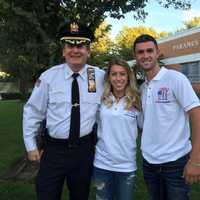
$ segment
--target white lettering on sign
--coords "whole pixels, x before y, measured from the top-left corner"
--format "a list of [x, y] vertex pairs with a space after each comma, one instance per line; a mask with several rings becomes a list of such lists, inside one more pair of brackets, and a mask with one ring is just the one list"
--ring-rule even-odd
[[194, 41], [189, 41], [182, 43], [173, 45], [172, 48], [173, 51], [176, 51], [184, 49], [188, 49], [199, 45], [199, 41], [197, 40], [192, 40]]

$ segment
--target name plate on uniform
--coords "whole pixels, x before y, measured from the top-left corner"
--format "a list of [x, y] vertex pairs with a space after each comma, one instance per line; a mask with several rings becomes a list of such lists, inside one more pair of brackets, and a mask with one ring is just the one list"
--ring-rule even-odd
[[95, 73], [95, 69], [93, 68], [87, 68], [88, 82], [88, 91], [89, 93], [93, 93], [96, 92], [96, 86]]

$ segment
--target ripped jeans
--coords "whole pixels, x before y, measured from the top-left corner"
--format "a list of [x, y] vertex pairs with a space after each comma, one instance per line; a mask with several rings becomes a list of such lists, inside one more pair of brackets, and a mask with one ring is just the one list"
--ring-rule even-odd
[[94, 183], [96, 190], [96, 200], [134, 200], [135, 179], [135, 171], [131, 172], [117, 172], [101, 169], [94, 167], [94, 174], [93, 172]]

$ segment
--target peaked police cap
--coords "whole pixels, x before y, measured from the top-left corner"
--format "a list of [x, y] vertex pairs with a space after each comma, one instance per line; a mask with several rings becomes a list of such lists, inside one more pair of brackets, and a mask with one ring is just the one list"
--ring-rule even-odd
[[94, 33], [85, 25], [74, 22], [70, 23], [68, 23], [63, 25], [60, 29], [58, 34], [61, 41], [63, 42], [74, 43], [74, 42], [79, 43], [91, 43], [94, 39]]

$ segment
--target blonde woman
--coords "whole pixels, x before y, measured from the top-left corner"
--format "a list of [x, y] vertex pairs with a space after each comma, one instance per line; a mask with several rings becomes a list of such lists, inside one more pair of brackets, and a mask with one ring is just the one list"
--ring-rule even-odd
[[133, 200], [135, 180], [135, 172], [137, 168], [136, 163], [136, 140], [138, 132], [137, 128], [138, 120], [137, 120], [140, 113], [140, 99], [136, 83], [135, 76], [125, 61], [119, 59], [115, 59], [109, 62], [107, 72], [105, 76], [104, 91], [102, 98], [102, 102], [99, 111], [98, 136], [98, 141], [96, 146], [96, 150], [94, 162], [94, 179], [96, 190], [96, 199], [99, 200]]

